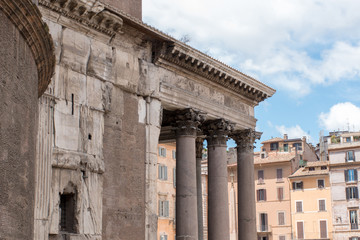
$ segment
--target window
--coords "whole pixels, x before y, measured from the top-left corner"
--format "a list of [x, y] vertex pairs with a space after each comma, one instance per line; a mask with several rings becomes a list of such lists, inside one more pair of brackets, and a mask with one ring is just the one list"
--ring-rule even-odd
[[325, 199], [321, 199], [318, 201], [319, 205], [319, 211], [326, 211], [326, 200]]
[[264, 181], [264, 170], [258, 170], [258, 181], [259, 183], [263, 183]]
[[296, 150], [300, 150], [301, 152], [302, 148], [302, 144], [300, 143], [294, 143], [293, 146]]
[[279, 187], [278, 189], [277, 187], [277, 199], [279, 200], [283, 200], [284, 199], [283, 192], [283, 187]]
[[166, 148], [162, 147], [159, 147], [159, 156], [164, 157], [166, 157]]
[[302, 201], [296, 201], [296, 212], [301, 213], [299, 212], [303, 212], [303, 205]]
[[351, 210], [349, 211], [350, 221], [351, 229], [358, 229], [358, 223], [357, 210]]
[[320, 238], [327, 238], [327, 221], [325, 220], [320, 220]]
[[344, 171], [345, 177], [345, 181], [348, 182], [353, 182], [358, 180], [357, 171], [356, 169], [349, 169]]
[[303, 188], [303, 182], [301, 181], [297, 182], [293, 182], [292, 184], [293, 190], [302, 190]]
[[175, 189], [176, 187], [176, 168], [173, 168], [173, 185]]
[[319, 179], [318, 178], [317, 183], [318, 188], [324, 188], [325, 186], [325, 180], [323, 179]]
[[309, 167], [309, 171], [315, 171], [315, 167]]
[[270, 149], [271, 151], [278, 150], [278, 142], [274, 142], [276, 143], [270, 143]]
[[354, 151], [347, 151], [346, 154], [346, 161], [349, 162], [355, 161], [355, 158]]
[[297, 222], [297, 238], [300, 239], [304, 239], [304, 223], [302, 222]]
[[168, 236], [165, 234], [161, 234], [160, 236], [160, 240], [168, 240]]
[[283, 173], [282, 169], [277, 169], [277, 181], [282, 181], [283, 179]]
[[283, 146], [284, 150], [284, 152], [288, 152], [288, 144], [284, 144]]
[[169, 201], [165, 200], [159, 200], [159, 217], [169, 217]]
[[266, 201], [266, 189], [258, 189], [257, 192], [257, 201]]
[[61, 194], [60, 197], [60, 206], [59, 204], [60, 212], [60, 231], [70, 233], [74, 233], [76, 232], [75, 227], [75, 208], [76, 204], [75, 195], [74, 193], [69, 193], [67, 194]]
[[321, 166], [321, 170], [326, 170], [327, 168], [327, 166]]
[[158, 169], [158, 179], [162, 180], [166, 180], [168, 179], [167, 176], [167, 166], [163, 165], [164, 164], [159, 164]]
[[261, 153], [261, 157], [263, 160], [266, 156], [266, 153]]
[[285, 212], [278, 212], [278, 225], [285, 225]]
[[261, 213], [260, 216], [260, 230], [261, 232], [265, 232], [268, 231], [268, 218], [266, 213]]
[[349, 240], [360, 240], [360, 238], [356, 237], [350, 237]]
[[347, 187], [346, 190], [346, 199], [349, 200], [354, 199], [358, 199], [358, 187]]
[[279, 240], [286, 240], [285, 236], [281, 235], [283, 236], [279, 236]]
[[174, 159], [175, 161], [176, 157], [176, 150], [172, 150], [172, 159]]
[[353, 136], [353, 138], [354, 142], [358, 142], [360, 140], [360, 136]]
[[344, 138], [345, 142], [351, 142], [351, 137], [346, 137]]

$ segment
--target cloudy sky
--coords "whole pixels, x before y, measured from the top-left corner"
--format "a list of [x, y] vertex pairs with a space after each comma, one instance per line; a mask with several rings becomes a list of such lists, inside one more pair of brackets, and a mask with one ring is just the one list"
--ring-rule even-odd
[[263, 132], [262, 140], [288, 133], [290, 137], [308, 136], [314, 144], [318, 142], [320, 129], [326, 133], [335, 130], [360, 130], [360, 1], [356, 0], [251, 0], [143, 0], [143, 21], [178, 39], [186, 37], [190, 40], [188, 44], [253, 77], [276, 89], [276, 94], [256, 107], [257, 129]]

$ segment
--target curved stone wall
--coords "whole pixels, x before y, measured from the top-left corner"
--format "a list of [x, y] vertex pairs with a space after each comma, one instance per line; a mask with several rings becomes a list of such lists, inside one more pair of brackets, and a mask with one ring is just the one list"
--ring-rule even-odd
[[38, 8], [29, 0], [2, 0], [0, 4], [0, 117], [0, 226], [0, 239], [32, 239], [33, 234], [34, 210], [34, 183], [37, 125], [38, 98], [46, 89], [54, 70], [54, 57], [52, 47], [52, 41], [42, 20]]

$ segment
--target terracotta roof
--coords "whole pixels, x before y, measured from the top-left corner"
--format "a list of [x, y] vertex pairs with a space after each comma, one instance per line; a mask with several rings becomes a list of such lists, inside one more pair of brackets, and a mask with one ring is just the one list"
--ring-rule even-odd
[[285, 140], [282, 138], [277, 137], [275, 138], [274, 138], [261, 142], [261, 144], [267, 143], [278, 142]]
[[255, 156], [254, 159], [254, 164], [266, 164], [271, 163], [286, 162], [291, 161], [294, 157], [295, 159], [295, 152], [287, 153], [289, 152], [270, 152], [267, 157], [263, 158], [260, 157], [262, 156]]
[[321, 161], [318, 161], [314, 162], [307, 162], [307, 166], [300, 168], [294, 173], [293, 174], [289, 176], [289, 178], [293, 178], [309, 176], [324, 175], [328, 175], [329, 173], [329, 168], [325, 169], [315, 168], [315, 170], [311, 171], [308, 169], [311, 167], [316, 167], [327, 166], [330, 164], [327, 162], [323, 162], [325, 161], [319, 162]]

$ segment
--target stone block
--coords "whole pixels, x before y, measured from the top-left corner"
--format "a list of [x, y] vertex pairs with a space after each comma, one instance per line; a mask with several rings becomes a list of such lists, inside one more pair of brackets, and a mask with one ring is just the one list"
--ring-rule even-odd
[[79, 149], [79, 106], [74, 104], [72, 108], [72, 103], [68, 101], [58, 101], [54, 108], [54, 126], [55, 130], [54, 132], [55, 136], [55, 140], [54, 145], [57, 147], [69, 150], [73, 150], [75, 151]]
[[44, 20], [44, 21], [48, 26], [50, 34], [52, 37], [54, 46], [54, 50], [56, 61], [56, 63], [59, 63], [60, 59], [61, 51], [62, 45], [61, 47], [62, 39], [62, 31], [63, 29], [61, 25], [52, 21], [45, 19]]
[[139, 74], [139, 61], [135, 54], [126, 52], [122, 51], [124, 50], [116, 49], [116, 59], [114, 72], [115, 76], [115, 84], [120, 86], [126, 89], [131, 92], [136, 92], [138, 87], [140, 75]]
[[138, 104], [138, 114], [139, 118], [138, 122], [141, 123], [145, 124], [146, 122], [146, 113], [147, 111], [146, 106], [147, 104], [145, 100], [141, 97], [139, 97]]
[[88, 62], [90, 54], [90, 39], [86, 36], [71, 29], [67, 28], [63, 30], [62, 45], [62, 52], [60, 62], [61, 65], [66, 66], [75, 71], [81, 73], [86, 74], [88, 66]]
[[90, 110], [87, 115], [86, 118], [86, 128], [87, 132], [85, 132], [85, 136], [87, 153], [92, 155], [95, 156], [101, 157], [102, 155], [103, 134], [104, 132], [104, 120], [103, 113], [98, 111]]
[[91, 44], [91, 48], [90, 55], [87, 72], [90, 75], [92, 75], [104, 80], [108, 81], [112, 81], [113, 56], [113, 52], [112, 48], [108, 45], [95, 40], [93, 40]]
[[93, 77], [87, 76], [86, 79], [86, 97], [88, 106], [95, 109], [100, 110], [104, 110], [103, 97], [104, 88], [105, 88], [104, 83], [98, 79]]
[[160, 128], [161, 124], [160, 119], [162, 112], [162, 106], [160, 101], [156, 99], [152, 98], [150, 102], [150, 109], [148, 114], [150, 114], [150, 124], [159, 128]]

